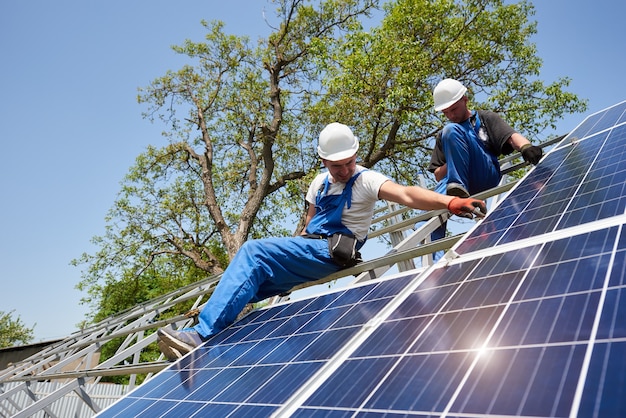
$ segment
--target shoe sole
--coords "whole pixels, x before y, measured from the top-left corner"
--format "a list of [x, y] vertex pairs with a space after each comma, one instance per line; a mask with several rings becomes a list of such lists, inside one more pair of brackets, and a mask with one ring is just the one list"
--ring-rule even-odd
[[[157, 332], [159, 339], [158, 344], [160, 349], [162, 347], [172, 355], [176, 356], [175, 359], [180, 358], [191, 351], [197, 347], [189, 345], [181, 341], [172, 337], [172, 336], [162, 330], [158, 330]], [[168, 356], [162, 349], [161, 351], [167, 356]]]
[[158, 347], [163, 355], [170, 361], [176, 361], [184, 356], [184, 355], [175, 349], [167, 345], [163, 340], [159, 339], [158, 338], [157, 343]]
[[452, 188], [448, 190], [447, 190], [446, 194], [450, 196], [460, 197], [463, 198], [467, 198], [470, 196], [469, 193], [468, 193], [462, 189], [458, 188]]

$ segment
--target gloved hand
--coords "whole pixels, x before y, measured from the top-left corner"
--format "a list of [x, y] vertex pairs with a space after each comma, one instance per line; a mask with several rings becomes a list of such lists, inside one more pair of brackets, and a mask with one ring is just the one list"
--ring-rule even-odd
[[470, 198], [465, 198], [455, 197], [451, 200], [450, 200], [447, 206], [448, 210], [455, 215], [471, 219], [473, 219], [474, 215], [481, 218], [487, 213], [485, 202], [476, 199]]
[[543, 152], [541, 148], [537, 146], [531, 144], [527, 144], [522, 147], [520, 151], [524, 160], [534, 165], [536, 165], [543, 156]]

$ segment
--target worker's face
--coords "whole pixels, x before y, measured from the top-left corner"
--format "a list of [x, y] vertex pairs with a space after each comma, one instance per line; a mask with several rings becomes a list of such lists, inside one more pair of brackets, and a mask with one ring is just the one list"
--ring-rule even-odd
[[471, 113], [467, 107], [467, 97], [465, 96], [451, 106], [443, 110], [442, 111], [449, 121], [456, 123], [460, 123], [464, 121], [470, 117]]
[[356, 155], [352, 156], [352, 157], [341, 160], [335, 161], [323, 160], [323, 163], [335, 181], [346, 183], [353, 175], [356, 169]]

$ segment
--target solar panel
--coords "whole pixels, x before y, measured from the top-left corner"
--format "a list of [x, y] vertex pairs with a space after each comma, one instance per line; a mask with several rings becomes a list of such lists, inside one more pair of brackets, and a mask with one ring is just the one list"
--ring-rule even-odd
[[626, 416], [626, 190], [626, 101], [587, 118], [510, 192], [508, 196], [437, 264], [424, 273], [409, 272], [306, 299], [255, 311], [142, 385], [99, 415], [104, 417], [207, 416], [381, 417]]

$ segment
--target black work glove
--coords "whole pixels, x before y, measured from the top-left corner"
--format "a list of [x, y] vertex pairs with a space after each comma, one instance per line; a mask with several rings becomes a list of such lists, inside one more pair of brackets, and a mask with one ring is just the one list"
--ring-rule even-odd
[[530, 163], [534, 165], [537, 165], [543, 155], [543, 150], [539, 147], [531, 144], [527, 144], [521, 147], [521, 152], [522, 156], [525, 161]]

